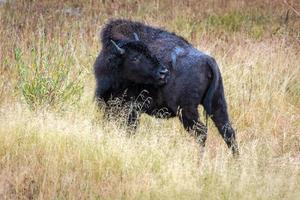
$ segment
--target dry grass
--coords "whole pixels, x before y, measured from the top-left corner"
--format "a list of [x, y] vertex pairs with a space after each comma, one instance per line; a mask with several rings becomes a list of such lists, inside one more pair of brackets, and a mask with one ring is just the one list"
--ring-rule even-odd
[[[180, 3], [176, 1], [158, 0], [149, 2], [126, 0], [121, 2], [70, 0], [62, 2], [57, 0], [29, 1], [21, 0], [0, 4], [0, 199], [297, 199], [300, 195], [300, 45], [300, 23], [299, 16], [281, 1], [201, 1], [191, 0]], [[209, 52], [216, 57], [222, 71], [231, 118], [236, 128], [241, 151], [241, 155], [238, 160], [234, 160], [213, 125], [209, 123], [209, 135], [205, 155], [200, 159], [197, 143], [183, 130], [177, 119], [161, 120], [143, 115], [141, 125], [134, 137], [128, 137], [122, 121], [104, 122], [95, 107], [92, 100], [95, 84], [93, 80], [92, 65], [99, 50], [98, 32], [102, 25], [111, 17], [120, 17], [144, 21], [145, 23], [163, 27], [184, 36], [199, 49]], [[300, 11], [300, 4], [296, 1], [288, 1], [296, 10]]]

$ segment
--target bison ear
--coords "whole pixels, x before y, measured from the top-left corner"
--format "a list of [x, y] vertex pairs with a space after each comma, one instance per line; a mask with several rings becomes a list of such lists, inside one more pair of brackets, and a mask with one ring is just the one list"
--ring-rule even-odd
[[117, 50], [120, 54], [124, 54], [125, 52], [125, 50], [117, 45], [112, 39], [111, 41], [113, 45]]
[[139, 37], [138, 37], [137, 33], [134, 32], [133, 34], [136, 41], [139, 41]]

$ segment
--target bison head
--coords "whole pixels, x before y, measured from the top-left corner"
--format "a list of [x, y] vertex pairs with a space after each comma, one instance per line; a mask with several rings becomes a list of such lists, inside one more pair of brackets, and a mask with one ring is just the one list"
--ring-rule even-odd
[[122, 78], [140, 84], [150, 84], [154, 85], [159, 86], [165, 85], [169, 76], [169, 72], [167, 68], [163, 64], [159, 62], [155, 55], [153, 55], [149, 49], [146, 44], [139, 40], [135, 33], [135, 40], [121, 40], [117, 41], [111, 40], [111, 44], [112, 44], [115, 50], [115, 56], [120, 60], [119, 69], [121, 73]]

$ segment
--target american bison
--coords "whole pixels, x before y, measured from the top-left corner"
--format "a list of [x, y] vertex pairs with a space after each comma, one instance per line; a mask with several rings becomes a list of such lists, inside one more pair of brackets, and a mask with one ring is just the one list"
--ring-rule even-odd
[[[230, 123], [224, 93], [222, 80], [219, 68], [214, 58], [196, 49], [187, 41], [183, 38], [167, 31], [149, 26], [139, 22], [135, 22], [127, 20], [112, 20], [102, 28], [101, 37], [102, 49], [94, 64], [94, 69], [96, 81], [96, 89], [95, 96], [97, 101], [105, 102], [107, 106], [110, 99], [123, 97], [123, 102], [136, 102], [131, 105], [138, 105], [136, 103], [145, 99], [139, 100], [138, 96], [142, 93], [147, 97], [147, 103], [141, 101], [139, 106], [133, 106], [129, 115], [128, 122], [129, 125], [136, 125], [138, 121], [140, 113], [147, 113], [147, 114], [166, 118], [178, 116], [183, 125], [186, 130], [194, 133], [200, 145], [204, 147], [207, 136], [207, 128], [199, 119], [198, 107], [201, 103], [206, 111], [206, 115], [211, 118], [228, 146], [232, 151], [234, 155], [238, 155], [238, 146], [235, 137], [235, 132]], [[157, 113], [162, 110], [168, 115], [158, 115]]]

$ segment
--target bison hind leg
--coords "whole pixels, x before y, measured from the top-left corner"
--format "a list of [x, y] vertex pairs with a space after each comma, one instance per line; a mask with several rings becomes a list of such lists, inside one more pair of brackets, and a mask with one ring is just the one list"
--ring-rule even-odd
[[219, 132], [223, 138], [228, 147], [232, 152], [234, 156], [240, 155], [239, 154], [238, 145], [236, 140], [235, 131], [232, 126], [230, 122], [227, 109], [227, 105], [224, 94], [223, 88], [222, 84], [221, 86], [215, 95], [212, 106], [212, 114], [211, 118], [213, 121]]
[[197, 106], [185, 106], [187, 107], [182, 107], [182, 109], [180, 109], [179, 116], [179, 118], [183, 125], [185, 129], [189, 132], [193, 132], [195, 135], [197, 141], [200, 145], [201, 147], [205, 147], [205, 143], [207, 138], [207, 127], [201, 122], [199, 118], [199, 114], [197, 108]]

